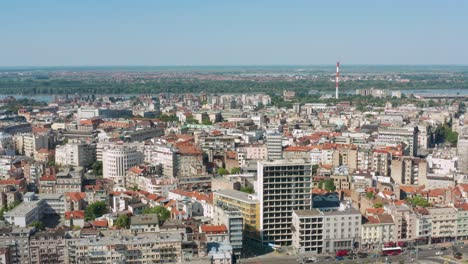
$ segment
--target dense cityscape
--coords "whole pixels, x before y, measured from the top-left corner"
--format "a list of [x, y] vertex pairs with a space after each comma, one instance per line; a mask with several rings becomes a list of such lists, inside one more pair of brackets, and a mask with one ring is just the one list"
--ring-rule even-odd
[[0, 233], [0, 264], [310, 264], [468, 264], [468, 33], [468, 1], [451, 0], [333, 1], [316, 0], [222, 1], [211, 0], [195, 1], [114, 0], [106, 1], [9, 0], [0, 2]]
[[[435, 261], [441, 256], [455, 260], [464, 256], [458, 242], [468, 238], [468, 134], [467, 95], [453, 90], [436, 94], [429, 89], [418, 93], [402, 90], [363, 86], [354, 90], [338, 87], [354, 78], [372, 82], [376, 76], [393, 76], [385, 82], [412, 83], [398, 74], [342, 73], [340, 77], [337, 70], [336, 78], [328, 73], [318, 74], [316, 78], [328, 78], [328, 89], [288, 90], [277, 92], [224, 93], [220, 92], [176, 93], [172, 91], [145, 94], [105, 95], [74, 93], [33, 98], [22, 95], [4, 95], [1, 100], [0, 141], [1, 200], [0, 259], [5, 263], [302, 263], [326, 261], [386, 261], [390, 258], [399, 261]], [[249, 69], [244, 74], [249, 81], [264, 82], [264, 78], [287, 78], [282, 74], [266, 74]], [[30, 72], [8, 70], [2, 76], [31, 76]], [[225, 73], [204, 72], [208, 80]], [[60, 73], [46, 71], [40, 76], [56, 76]], [[111, 73], [125, 76], [138, 75], [136, 71], [129, 73]], [[457, 78], [455, 74], [443, 74], [441, 78]], [[194, 76], [192, 72], [179, 73]]]

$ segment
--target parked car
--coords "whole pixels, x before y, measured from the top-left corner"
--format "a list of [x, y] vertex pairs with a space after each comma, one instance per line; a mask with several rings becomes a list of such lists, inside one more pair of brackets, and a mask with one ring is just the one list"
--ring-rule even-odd
[[442, 251], [439, 251], [435, 253], [436, 256], [440, 256], [444, 254]]
[[335, 258], [335, 260], [340, 261], [344, 260], [344, 257], [340, 256], [339, 256]]

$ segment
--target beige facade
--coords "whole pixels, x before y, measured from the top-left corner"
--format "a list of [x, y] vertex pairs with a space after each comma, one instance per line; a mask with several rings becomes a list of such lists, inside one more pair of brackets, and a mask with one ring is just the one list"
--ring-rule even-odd
[[455, 237], [457, 233], [457, 212], [454, 208], [450, 207], [446, 207], [442, 208], [428, 208], [429, 214], [431, 215], [432, 223], [432, 229], [431, 238], [440, 238], [444, 239], [450, 237]]
[[383, 243], [396, 241], [394, 237], [395, 231], [395, 224], [391, 215], [387, 214], [382, 215], [378, 215], [374, 217], [369, 217], [369, 222], [362, 225], [362, 230], [361, 234], [362, 238], [362, 245], [369, 247], [380, 248]]
[[68, 239], [68, 258], [69, 263], [86, 264], [95, 264], [132, 263], [159, 263], [163, 262], [176, 263], [181, 262], [182, 257], [181, 238], [180, 233], [166, 233], [142, 235], [134, 235], [118, 233], [114, 233], [104, 237], [96, 238], [84, 238]]
[[395, 231], [394, 236], [395, 240], [400, 241], [409, 241], [414, 240], [418, 236], [417, 232], [418, 230], [417, 226], [418, 226], [417, 216], [408, 206], [404, 205], [398, 206], [393, 205], [388, 207], [389, 212], [393, 217], [395, 225]]
[[427, 185], [427, 167], [428, 165], [426, 161], [420, 158], [410, 157], [403, 157], [396, 159], [392, 160], [391, 165], [391, 176], [395, 183], [406, 185]]

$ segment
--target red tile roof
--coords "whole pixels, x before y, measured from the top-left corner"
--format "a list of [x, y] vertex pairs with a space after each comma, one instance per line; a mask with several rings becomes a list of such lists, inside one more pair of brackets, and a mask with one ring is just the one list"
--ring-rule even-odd
[[221, 233], [222, 234], [227, 233], [227, 227], [224, 225], [201, 225], [201, 231], [208, 234], [217, 234]]
[[85, 215], [85, 212], [83, 211], [67, 211], [69, 212], [65, 212], [65, 219], [69, 220], [72, 219], [84, 219]]
[[107, 227], [108, 225], [108, 221], [106, 220], [94, 220], [96, 221], [92, 221], [91, 224], [92, 226], [97, 227]]
[[211, 200], [209, 195], [203, 194], [196, 191], [190, 192], [178, 189], [173, 189], [175, 190], [171, 190], [171, 192], [182, 196], [193, 198], [199, 201], [203, 201], [203, 200], [208, 202]]
[[6, 179], [4, 180], [0, 180], [0, 185], [17, 185], [21, 184], [22, 180], [10, 179]]
[[386, 211], [382, 208], [368, 208], [367, 210], [366, 208], [366, 212], [367, 214], [376, 215], [382, 214]]
[[292, 146], [285, 148], [284, 151], [289, 152], [308, 152], [312, 149], [311, 148], [310, 146]]
[[86, 198], [86, 193], [82, 192], [67, 192], [66, 191], [65, 196], [68, 198], [72, 201], [78, 201], [82, 200]]

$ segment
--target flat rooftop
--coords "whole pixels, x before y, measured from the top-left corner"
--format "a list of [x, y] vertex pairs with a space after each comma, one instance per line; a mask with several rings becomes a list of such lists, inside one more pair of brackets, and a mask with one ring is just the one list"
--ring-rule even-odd
[[323, 215], [321, 211], [317, 209], [312, 209], [310, 210], [294, 210], [294, 213], [300, 217], [320, 216], [322, 216]]
[[43, 201], [41, 200], [34, 200], [36, 201], [27, 202], [23, 202], [10, 211], [9, 211], [5, 213], [5, 217], [15, 217], [22, 216], [26, 215], [32, 211], [37, 209], [40, 204], [39, 203]]
[[221, 190], [214, 192], [215, 197], [217, 195], [227, 197], [247, 203], [254, 204], [258, 203], [258, 199], [253, 199], [248, 197], [252, 197], [252, 194], [250, 194], [235, 190], [225, 189], [226, 190]]

